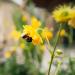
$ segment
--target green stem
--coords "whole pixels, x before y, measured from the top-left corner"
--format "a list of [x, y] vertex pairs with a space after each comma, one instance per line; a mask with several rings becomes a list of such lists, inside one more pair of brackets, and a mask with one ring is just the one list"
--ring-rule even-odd
[[60, 36], [61, 25], [60, 23], [59, 32], [59, 33], [56, 40], [55, 44], [52, 55], [51, 56], [51, 61], [49, 67], [48, 75], [50, 75], [51, 67], [54, 57], [54, 56], [56, 49]]
[[46, 37], [47, 42], [50, 54], [52, 54], [52, 49], [53, 49], [49, 42], [48, 38]]

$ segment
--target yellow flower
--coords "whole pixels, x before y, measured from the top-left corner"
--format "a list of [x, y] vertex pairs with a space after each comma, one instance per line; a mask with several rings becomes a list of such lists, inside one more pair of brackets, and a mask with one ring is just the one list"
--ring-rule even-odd
[[65, 5], [59, 7], [53, 11], [53, 15], [54, 19], [58, 22], [65, 22], [70, 18], [70, 14], [71, 8], [69, 6]]
[[67, 31], [66, 33], [65, 29], [61, 29], [61, 31], [59, 32], [58, 30], [57, 35], [59, 35], [60, 32], [60, 38], [61, 37], [67, 36]]
[[43, 38], [46, 39], [46, 38], [50, 40], [53, 38], [53, 33], [52, 32], [47, 29], [49, 28], [44, 28], [42, 32], [43, 33], [41, 33]]
[[41, 22], [34, 17], [32, 17], [31, 22], [31, 24], [33, 28], [37, 28], [40, 27], [41, 23]]
[[4, 55], [6, 59], [7, 58], [10, 58], [11, 56], [11, 52], [10, 51], [6, 51]]
[[22, 20], [24, 23], [27, 19], [26, 16], [22, 16]]
[[75, 28], [75, 18], [72, 19], [68, 21], [68, 25], [74, 28]]
[[23, 48], [21, 49], [25, 48], [25, 44], [23, 43], [21, 43], [20, 46], [20, 48]]
[[10, 36], [14, 39], [19, 40], [19, 39], [21, 35], [21, 33], [15, 30], [11, 32]]
[[24, 28], [23, 33], [29, 35], [31, 38], [35, 33], [35, 29], [30, 25], [25, 25]]
[[32, 41], [34, 45], [39, 44], [43, 42], [39, 34], [36, 33], [32, 38], [33, 40]]
[[23, 34], [24, 34], [32, 38], [32, 42], [33, 44], [37, 44], [42, 43], [42, 40], [40, 36], [37, 31], [41, 24], [40, 21], [39, 21], [34, 17], [32, 17], [31, 21], [31, 25], [25, 25], [24, 27]]
[[66, 36], [66, 32], [63, 28], [60, 32], [60, 35], [61, 37]]

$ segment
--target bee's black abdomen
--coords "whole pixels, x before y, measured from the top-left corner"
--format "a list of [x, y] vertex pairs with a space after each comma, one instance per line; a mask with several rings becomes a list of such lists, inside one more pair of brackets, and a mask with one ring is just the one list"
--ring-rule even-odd
[[22, 38], [26, 40], [28, 42], [32, 42], [32, 37], [30, 37], [27, 35], [23, 35]]
[[27, 38], [26, 39], [27, 42], [32, 42], [32, 37], [29, 37]]
[[23, 35], [22, 38], [24, 39], [30, 37], [27, 35]]

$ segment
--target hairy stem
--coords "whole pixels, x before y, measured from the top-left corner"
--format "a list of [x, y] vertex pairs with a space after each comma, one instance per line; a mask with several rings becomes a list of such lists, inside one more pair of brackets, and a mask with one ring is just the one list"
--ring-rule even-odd
[[56, 49], [60, 36], [61, 27], [61, 23], [60, 25], [59, 29], [59, 33], [56, 40], [55, 44], [51, 57], [51, 61], [49, 66], [48, 75], [50, 75], [51, 67], [51, 66], [53, 62], [54, 56]]

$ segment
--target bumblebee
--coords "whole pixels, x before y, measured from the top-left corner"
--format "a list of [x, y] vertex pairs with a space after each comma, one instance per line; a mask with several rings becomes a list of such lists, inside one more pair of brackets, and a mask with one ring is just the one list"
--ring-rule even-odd
[[23, 37], [22, 38], [26, 40], [28, 42], [32, 42], [32, 37], [31, 37], [26, 34], [25, 34], [21, 36]]

